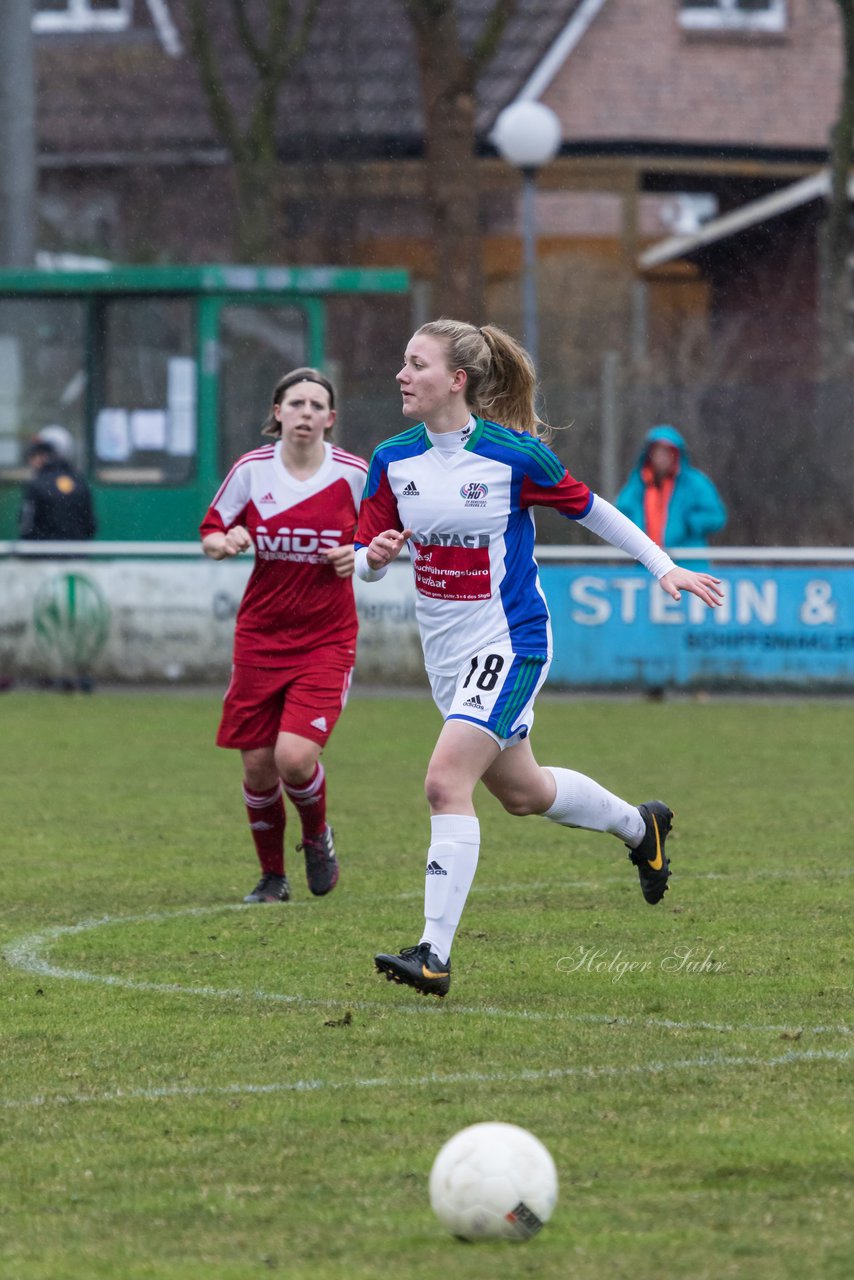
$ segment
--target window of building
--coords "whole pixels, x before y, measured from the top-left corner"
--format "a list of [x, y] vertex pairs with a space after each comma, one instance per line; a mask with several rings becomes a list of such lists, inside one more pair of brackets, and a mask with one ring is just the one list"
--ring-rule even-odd
[[87, 463], [86, 436], [86, 377], [83, 356], [86, 326], [86, 305], [79, 300], [30, 297], [25, 299], [0, 297], [0, 481], [20, 482], [27, 477], [26, 450], [37, 432], [47, 425], [61, 425], [71, 432], [75, 443], [75, 464], [85, 468]]
[[786, 0], [680, 0], [680, 22], [683, 28], [693, 30], [720, 31], [757, 31], [776, 32], [783, 31], [786, 26]]
[[[224, 476], [237, 457], [264, 442], [259, 436], [261, 422], [267, 414], [250, 408], [261, 403], [285, 370], [306, 365], [308, 358], [307, 316], [302, 308], [284, 305], [258, 306], [238, 304], [225, 306], [220, 310], [220, 330], [219, 363], [220, 387], [219, 421], [220, 469]], [[259, 402], [259, 388], [264, 388]]]
[[85, 300], [53, 297], [0, 298], [0, 481], [21, 481], [26, 476], [26, 450], [37, 431], [48, 425], [62, 425], [72, 434], [75, 465], [103, 485], [173, 485], [188, 482], [195, 468], [197, 433], [197, 368], [195, 356], [192, 300], [149, 295]]
[[196, 451], [197, 411], [197, 370], [193, 346], [193, 308], [190, 299], [151, 296], [106, 299], [95, 304], [91, 312], [92, 374], [89, 397], [90, 411], [94, 416], [93, 450], [95, 477], [104, 484], [174, 484], [186, 481], [192, 473]]
[[132, 20], [133, 0], [34, 0], [33, 19], [33, 31], [40, 33], [108, 31], [121, 31], [130, 27]]

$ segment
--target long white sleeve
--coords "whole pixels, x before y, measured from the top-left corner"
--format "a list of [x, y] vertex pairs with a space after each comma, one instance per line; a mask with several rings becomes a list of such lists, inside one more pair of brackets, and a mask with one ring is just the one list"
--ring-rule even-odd
[[367, 560], [368, 548], [364, 546], [358, 548], [355, 553], [355, 575], [364, 581], [369, 582], [378, 581], [384, 577], [388, 569], [387, 565], [378, 569], [372, 569]]
[[632, 521], [606, 500], [594, 493], [591, 508], [587, 515], [578, 519], [578, 523], [613, 546], [624, 551], [642, 564], [654, 576], [659, 579], [676, 567], [671, 558]]

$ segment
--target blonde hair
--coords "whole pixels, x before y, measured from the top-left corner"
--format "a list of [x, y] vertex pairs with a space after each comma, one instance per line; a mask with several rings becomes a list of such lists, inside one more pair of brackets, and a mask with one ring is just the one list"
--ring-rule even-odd
[[447, 343], [449, 368], [464, 370], [467, 376], [466, 400], [475, 415], [539, 438], [548, 439], [552, 433], [551, 428], [539, 418], [536, 410], [537, 376], [532, 360], [527, 351], [507, 332], [494, 325], [475, 326], [469, 323], [443, 318], [423, 324], [416, 332], [443, 340]]

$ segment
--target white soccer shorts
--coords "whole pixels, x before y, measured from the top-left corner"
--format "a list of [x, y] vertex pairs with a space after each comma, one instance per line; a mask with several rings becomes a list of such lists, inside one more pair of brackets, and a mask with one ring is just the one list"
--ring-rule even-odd
[[470, 657], [457, 675], [430, 674], [429, 678], [434, 702], [445, 720], [456, 719], [470, 723], [488, 734], [504, 749], [527, 737], [533, 725], [535, 699], [546, 678], [551, 660], [547, 655], [520, 655], [513, 653], [509, 640], [488, 645]]

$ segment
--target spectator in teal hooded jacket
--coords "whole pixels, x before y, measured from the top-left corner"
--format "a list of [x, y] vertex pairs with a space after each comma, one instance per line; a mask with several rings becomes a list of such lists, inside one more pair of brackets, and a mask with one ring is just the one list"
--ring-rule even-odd
[[667, 425], [653, 427], [646, 435], [637, 464], [614, 502], [615, 506], [644, 530], [651, 539], [663, 547], [702, 547], [707, 545], [708, 537], [723, 528], [727, 519], [727, 512], [714, 484], [702, 471], [691, 465], [684, 439], [674, 427]]

